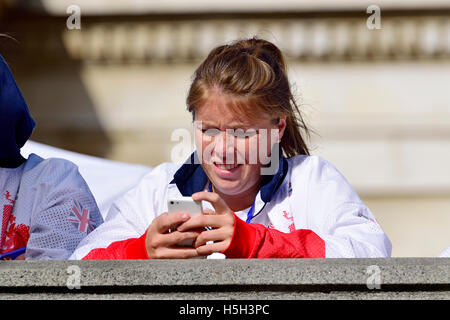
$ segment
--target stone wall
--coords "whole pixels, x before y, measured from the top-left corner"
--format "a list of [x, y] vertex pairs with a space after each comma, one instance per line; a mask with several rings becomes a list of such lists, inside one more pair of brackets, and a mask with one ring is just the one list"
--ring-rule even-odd
[[128, 299], [236, 299], [240, 300], [293, 299], [450, 299], [450, 258], [393, 258], [391, 259], [321, 259], [201, 260], [107, 261], [18, 261], [0, 263], [0, 299]]

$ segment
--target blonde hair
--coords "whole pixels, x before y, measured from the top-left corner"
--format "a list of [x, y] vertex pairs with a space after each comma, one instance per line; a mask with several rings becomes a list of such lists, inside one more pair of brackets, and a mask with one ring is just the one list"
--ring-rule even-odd
[[280, 117], [286, 116], [286, 129], [279, 145], [286, 156], [290, 157], [301, 154], [309, 156], [309, 150], [303, 138], [302, 132], [309, 137], [309, 131], [304, 122], [297, 104], [292, 94], [287, 75], [285, 60], [280, 50], [272, 43], [262, 39], [252, 38], [245, 40], [238, 40], [228, 45], [224, 45], [214, 48], [196, 70], [193, 76], [193, 80], [187, 98], [187, 109], [195, 116], [195, 111], [203, 105], [211, 91], [215, 89], [232, 96], [233, 103], [229, 105], [232, 112], [256, 118], [260, 117], [261, 112], [270, 115], [277, 124]]

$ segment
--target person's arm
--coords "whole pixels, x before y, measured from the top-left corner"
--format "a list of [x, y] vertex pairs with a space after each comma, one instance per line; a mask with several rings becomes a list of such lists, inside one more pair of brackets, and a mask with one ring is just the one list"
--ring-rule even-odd
[[[77, 248], [70, 258], [77, 260], [111, 260], [134, 259], [147, 259], [142, 249], [145, 248], [142, 241], [145, 237], [145, 222], [135, 215], [133, 220], [127, 219], [124, 215], [122, 207], [124, 208], [124, 202], [128, 204], [127, 198], [131, 195], [126, 195], [126, 197], [113, 203], [107, 215], [105, 222], [81, 241]], [[133, 215], [133, 208], [129, 207], [126, 213], [131, 216]]]
[[[196, 201], [205, 200], [210, 202], [214, 207], [216, 211], [205, 215], [194, 217], [179, 227], [179, 231], [185, 231], [190, 229], [211, 226], [213, 230], [203, 231], [198, 237], [195, 245], [200, 255], [208, 255], [215, 252], [220, 252], [231, 258], [289, 258], [338, 257], [347, 258], [386, 257], [390, 256], [391, 245], [389, 240], [374, 218], [369, 209], [362, 203], [348, 184], [342, 183], [338, 184], [333, 182], [343, 178], [334, 176], [335, 180], [330, 183], [323, 183], [319, 185], [314, 197], [309, 197], [310, 211], [311, 229], [298, 229], [289, 233], [285, 233], [256, 224], [247, 224], [236, 216], [216, 193], [208, 192], [200, 192], [192, 196]], [[339, 192], [336, 191], [336, 186], [340, 186]]]
[[153, 259], [176, 258], [189, 258], [197, 256], [197, 252], [194, 248], [190, 247], [177, 246], [177, 243], [190, 239], [195, 239], [199, 232], [182, 232], [174, 231], [170, 233], [168, 232], [170, 228], [184, 222], [190, 218], [188, 214], [181, 212], [174, 214], [170, 214], [165, 213], [155, 218], [149, 227], [143, 235], [137, 238], [131, 238], [113, 242], [104, 248], [95, 248], [82, 258], [82, 260], [114, 260], [137, 259]]
[[183, 217], [182, 213], [169, 215], [162, 212], [164, 208], [168, 183], [173, 175], [174, 166], [164, 164], [153, 169], [151, 173], [144, 177], [137, 186], [115, 201], [112, 205], [104, 223], [81, 242], [70, 259], [99, 260], [143, 259], [164, 258], [179, 258], [197, 256], [196, 250], [192, 248], [182, 248], [174, 247], [175, 244], [187, 238], [194, 238], [199, 234], [194, 232], [181, 233], [177, 232], [167, 233], [171, 227], [186, 221], [189, 217]]
[[138, 260], [143, 259], [148, 259], [148, 255], [146, 249], [145, 243], [146, 233], [144, 233], [141, 237], [128, 239], [111, 243], [108, 247], [104, 248], [99, 248], [91, 250], [87, 255], [82, 258], [82, 260], [117, 260], [134, 259]]
[[331, 164], [322, 158], [315, 156], [309, 156], [306, 161], [297, 164], [293, 163], [292, 182], [292, 194], [289, 198], [292, 208], [298, 208], [293, 214], [295, 224], [302, 224], [306, 219], [308, 228], [312, 230], [325, 242], [325, 258], [362, 258], [389, 257], [391, 253], [391, 243], [370, 210], [361, 200], [342, 174]]
[[99, 260], [132, 259], [142, 259], [146, 258], [142, 249], [144, 247], [142, 241], [148, 227], [158, 211], [158, 202], [165, 198], [164, 189], [160, 187], [165, 184], [166, 178], [165, 166], [161, 165], [150, 171], [135, 187], [128, 191], [113, 202], [106, 216], [104, 223], [82, 240], [74, 252], [69, 259], [76, 260], [86, 259]]
[[65, 260], [71, 255], [81, 240], [103, 222], [95, 200], [86, 183], [79, 173], [76, 165], [68, 161], [60, 159], [48, 159], [39, 163], [32, 169], [24, 173], [21, 184], [21, 192], [17, 206], [17, 210], [25, 210], [30, 209], [31, 213], [30, 224], [30, 236], [27, 243], [26, 259], [40, 259]]
[[208, 255], [216, 252], [220, 252], [224, 254], [229, 258], [321, 258], [325, 257], [325, 245], [323, 240], [316, 234], [310, 230], [299, 230], [289, 233], [284, 233], [274, 229], [270, 229], [258, 224], [248, 224], [237, 217], [218, 194], [211, 192], [198, 192], [193, 195], [194, 200], [199, 201], [204, 200], [210, 202], [216, 211], [205, 210], [206, 214], [194, 217], [178, 227], [178, 231], [185, 231], [198, 228], [211, 227], [210, 230], [204, 231], [198, 236], [194, 245], [200, 255]]
[[268, 228], [260, 224], [249, 224], [234, 215], [235, 220], [233, 236], [229, 246], [222, 252], [228, 258], [325, 258], [325, 242], [317, 234], [310, 230], [304, 229], [296, 230], [289, 233], [284, 233], [275, 229]]
[[321, 236], [324, 239], [326, 247], [326, 257], [335, 258], [382, 258], [391, 256], [391, 243], [372, 213], [362, 202], [356, 202], [352, 203], [339, 203], [336, 207], [329, 210], [330, 214], [325, 220]]

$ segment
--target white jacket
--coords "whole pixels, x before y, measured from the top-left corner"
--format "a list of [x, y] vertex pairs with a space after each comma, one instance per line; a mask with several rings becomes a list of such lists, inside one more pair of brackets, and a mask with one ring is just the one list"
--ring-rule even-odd
[[[269, 176], [257, 195], [252, 223], [257, 223], [286, 233], [297, 229], [309, 229], [316, 233], [325, 243], [326, 257], [360, 258], [367, 257], [389, 257], [391, 253], [391, 243], [368, 208], [363, 203], [349, 184], [333, 165], [318, 156], [298, 156], [288, 159], [282, 158], [277, 173], [273, 176]], [[167, 199], [172, 196], [188, 196], [195, 192], [203, 191], [208, 181], [207, 177], [200, 165], [181, 165], [166, 163], [160, 165], [142, 179], [138, 185], [116, 201], [112, 206], [106, 221], [82, 241], [70, 259], [81, 259], [94, 249], [107, 247], [114, 242], [142, 236], [154, 218], [168, 210]], [[235, 214], [245, 222], [248, 209]], [[204, 207], [213, 208], [210, 204], [204, 202]]]

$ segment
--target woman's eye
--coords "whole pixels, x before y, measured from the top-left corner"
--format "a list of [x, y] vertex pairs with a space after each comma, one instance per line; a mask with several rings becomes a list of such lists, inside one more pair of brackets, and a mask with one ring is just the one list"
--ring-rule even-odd
[[[258, 130], [252, 129], [246, 129], [248, 130], [240, 129], [234, 129], [230, 130], [225, 131], [230, 137], [232, 136], [238, 138], [247, 138], [252, 136], [256, 134]], [[213, 137], [219, 135], [221, 131], [218, 129], [201, 129], [202, 133], [202, 134]]]
[[243, 138], [250, 137], [256, 134], [256, 130], [254, 129], [249, 129], [245, 130], [241, 129], [238, 129], [234, 130], [234, 136], [238, 138]]
[[217, 129], [202, 129], [202, 133], [207, 135], [210, 136], [215, 136], [219, 134], [221, 132]]

